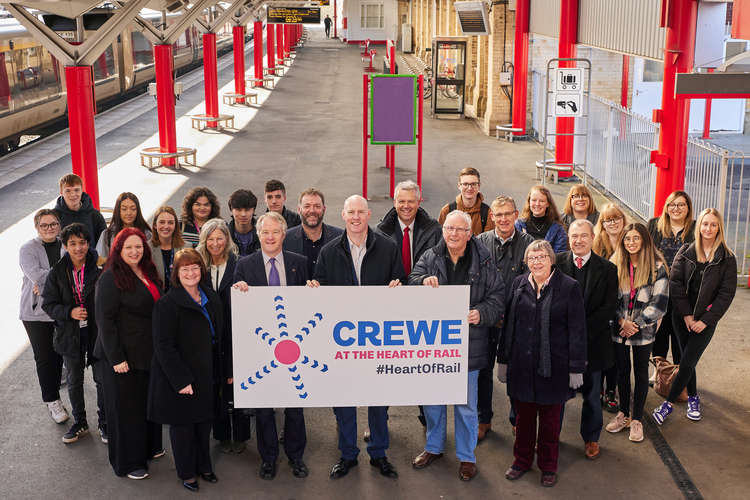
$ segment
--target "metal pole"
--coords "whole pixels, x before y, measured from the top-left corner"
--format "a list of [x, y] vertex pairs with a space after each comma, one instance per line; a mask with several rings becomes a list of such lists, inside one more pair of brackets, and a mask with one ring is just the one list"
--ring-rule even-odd
[[82, 178], [83, 189], [91, 198], [94, 207], [99, 210], [99, 199], [98, 176], [95, 129], [94, 127], [93, 84], [92, 70], [90, 66], [67, 66], [65, 70], [66, 87], [67, 95], [70, 144], [72, 169], [75, 174]]
[[[218, 117], [218, 88], [217, 65], [216, 38], [216, 33], [203, 33], [204, 76], [205, 102], [206, 115], [213, 117]], [[218, 123], [215, 121], [208, 121], [206, 127], [217, 127]]]
[[[706, 98], [705, 101], [704, 124], [702, 139], [710, 139], [710, 127], [712, 104], [712, 98]], [[711, 73], [715, 70], [713, 68], [709, 68], [707, 72]]]
[[367, 142], [369, 137], [368, 130], [368, 108], [369, 86], [369, 75], [363, 73], [363, 159], [362, 196], [367, 199], [368, 153], [368, 149]]
[[333, 24], [334, 32], [334, 38], [338, 38], [337, 33], [337, 0], [334, 0]]
[[253, 86], [258, 87], [262, 86], [263, 70], [263, 35], [262, 22], [257, 19], [254, 23], [254, 77], [256, 80]]
[[[161, 152], [176, 153], [176, 129], [173, 66], [173, 46], [168, 44], [153, 45], [157, 95], [157, 109], [159, 132], [159, 143]], [[166, 166], [172, 166], [176, 163], [174, 158], [161, 158], [160, 164]]]
[[516, 7], [516, 22], [514, 44], [513, 88], [512, 117], [512, 127], [522, 129], [517, 135], [521, 136], [526, 135], [527, 105], [528, 79], [529, 30], [529, 4], [530, 0], [517, 0]]
[[[244, 44], [244, 26], [233, 26], [233, 49], [234, 69], [235, 93], [244, 95], [246, 91], [245, 86], [245, 67]], [[236, 103], [245, 103], [245, 97], [236, 99]]]
[[[417, 183], [420, 189], [422, 193], [422, 158], [423, 136], [423, 98], [424, 88], [423, 81], [424, 77], [421, 73], [418, 77], [418, 118], [417, 157]], [[423, 192], [422, 197], [423, 199]]]
[[267, 23], [267, 36], [266, 40], [267, 48], [267, 66], [271, 71], [275, 65], [275, 60], [274, 45], [275, 41], [274, 34], [274, 25], [270, 23]]
[[[560, 17], [558, 58], [576, 58], [576, 49], [578, 17], [578, 0], [562, 0], [560, 11]], [[555, 163], [572, 165], [574, 158], [574, 135], [558, 135], [562, 134], [573, 134], [575, 130], [575, 118], [571, 117], [556, 118], [555, 152]], [[575, 61], [560, 61], [558, 67], [562, 68], [575, 67]], [[572, 167], [570, 171], [558, 171], [558, 178], [572, 177]]]
[[[620, 105], [626, 110], [628, 106], [629, 82], [629, 64], [630, 60], [628, 55], [622, 55], [622, 71], [621, 94]], [[620, 113], [621, 117], [620, 124], [620, 140], [625, 140], [626, 132], [626, 116], [624, 113]]]
[[276, 42], [277, 56], [277, 64], [283, 64], [284, 52], [284, 25], [280, 24], [276, 26], [276, 32], [277, 38]]

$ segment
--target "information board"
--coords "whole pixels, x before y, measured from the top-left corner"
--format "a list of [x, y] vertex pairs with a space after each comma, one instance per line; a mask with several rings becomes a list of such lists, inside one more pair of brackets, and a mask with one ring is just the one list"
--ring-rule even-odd
[[580, 68], [557, 68], [555, 76], [555, 91], [553, 95], [554, 116], [559, 117], [581, 117], [583, 114], [582, 106], [583, 98], [583, 70]]
[[320, 24], [321, 20], [320, 7], [289, 7], [269, 6], [267, 12], [267, 22], [273, 24]]
[[370, 98], [371, 144], [415, 144], [416, 140], [417, 98], [417, 77], [413, 75], [373, 75]]

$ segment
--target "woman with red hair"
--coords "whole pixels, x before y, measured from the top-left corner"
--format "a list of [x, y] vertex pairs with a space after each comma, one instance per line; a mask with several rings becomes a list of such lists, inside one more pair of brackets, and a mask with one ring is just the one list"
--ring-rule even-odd
[[99, 323], [99, 336], [95, 350], [96, 356], [105, 362], [103, 379], [106, 409], [108, 416], [108, 435], [109, 459], [116, 475], [137, 479], [148, 478], [147, 461], [164, 455], [161, 436], [161, 425], [146, 421], [147, 400], [151, 362], [153, 354], [152, 326], [152, 311], [154, 304], [160, 297], [162, 284], [152, 260], [150, 247], [143, 232], [133, 227], [121, 230], [114, 239], [106, 265], [96, 289], [96, 312]]

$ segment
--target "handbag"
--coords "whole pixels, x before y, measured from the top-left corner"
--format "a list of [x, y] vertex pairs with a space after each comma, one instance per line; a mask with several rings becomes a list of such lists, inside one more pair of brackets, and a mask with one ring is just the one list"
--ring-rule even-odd
[[[656, 372], [654, 387], [655, 392], [665, 398], [667, 398], [671, 388], [672, 383], [679, 370], [679, 365], [672, 364], [665, 358], [660, 356], [656, 356], [651, 358], [650, 362], [654, 365]], [[687, 389], [685, 388], [677, 398], [677, 402], [686, 402], [688, 399]]]

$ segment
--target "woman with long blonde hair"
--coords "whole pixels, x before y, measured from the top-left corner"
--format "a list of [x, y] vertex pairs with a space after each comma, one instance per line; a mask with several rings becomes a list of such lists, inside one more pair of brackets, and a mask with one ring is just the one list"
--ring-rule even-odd
[[[618, 374], [618, 390], [620, 398], [620, 410], [606, 427], [607, 432], [616, 433], [630, 426], [630, 440], [637, 443], [643, 440], [642, 416], [648, 389], [648, 363], [656, 332], [666, 312], [669, 296], [668, 270], [663, 258], [655, 248], [649, 232], [643, 224], [637, 223], [625, 226], [623, 236], [612, 258], [618, 270], [618, 304], [616, 318], [619, 328], [612, 339], [615, 344], [616, 362]], [[631, 348], [633, 361], [632, 365], [635, 381], [632, 416], [630, 410], [631, 378]]]
[[737, 280], [737, 266], [735, 257], [725, 242], [723, 221], [720, 213], [715, 208], [707, 208], [698, 215], [693, 243], [682, 248], [675, 258], [670, 279], [670, 291], [673, 307], [672, 321], [682, 352], [679, 371], [672, 383], [668, 397], [652, 414], [655, 421], [661, 425], [673, 410], [672, 406], [686, 386], [688, 393], [687, 418], [698, 422], [702, 417], [696, 382], [696, 365], [711, 340], [718, 322], [730, 306], [736, 292]]
[[606, 259], [610, 259], [614, 253], [621, 238], [624, 228], [628, 223], [628, 218], [624, 211], [614, 203], [609, 203], [603, 206], [597, 222], [595, 225], [595, 236], [592, 249], [596, 254]]

